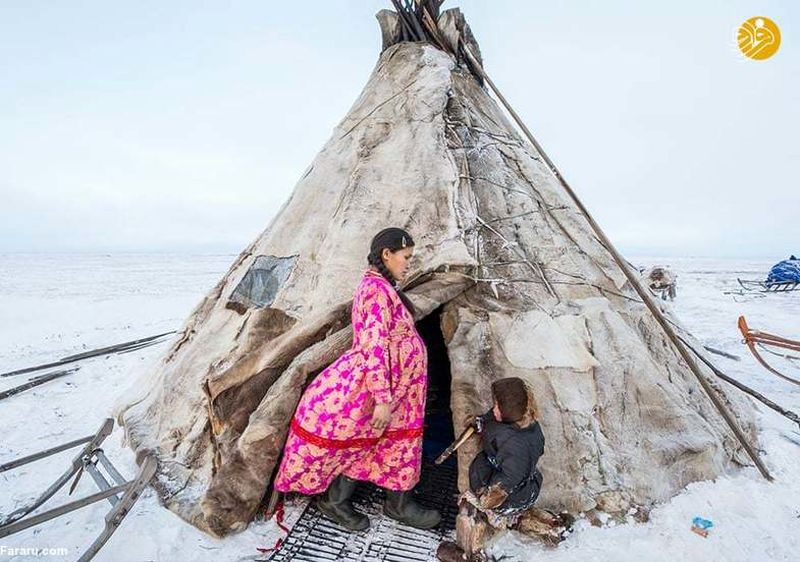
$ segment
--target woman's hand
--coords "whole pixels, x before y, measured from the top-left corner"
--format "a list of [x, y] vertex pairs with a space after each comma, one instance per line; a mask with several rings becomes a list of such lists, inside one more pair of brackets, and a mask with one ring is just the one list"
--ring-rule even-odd
[[372, 427], [378, 430], [384, 430], [389, 423], [391, 416], [390, 404], [384, 404], [377, 404], [374, 409], [373, 416], [371, 422]]

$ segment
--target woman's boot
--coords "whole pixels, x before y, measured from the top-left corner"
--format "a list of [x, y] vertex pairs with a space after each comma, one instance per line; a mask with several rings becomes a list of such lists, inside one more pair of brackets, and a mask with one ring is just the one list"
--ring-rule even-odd
[[316, 504], [319, 510], [336, 522], [349, 529], [359, 531], [367, 529], [370, 525], [368, 517], [356, 511], [349, 500], [355, 489], [357, 481], [340, 474], [329, 486], [323, 496], [318, 498]]
[[410, 526], [421, 529], [429, 529], [438, 525], [441, 520], [441, 516], [439, 512], [435, 510], [423, 508], [413, 500], [412, 491], [396, 491], [386, 490], [386, 500], [384, 506], [384, 514], [389, 517]]

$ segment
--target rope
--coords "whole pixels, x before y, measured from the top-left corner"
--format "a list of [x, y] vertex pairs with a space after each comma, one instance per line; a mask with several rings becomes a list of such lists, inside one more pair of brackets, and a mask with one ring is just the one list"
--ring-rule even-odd
[[[269, 548], [257, 547], [256, 550], [263, 554], [269, 553], [278, 550], [282, 545], [289, 532], [289, 528], [284, 524], [285, 512], [283, 500], [279, 500], [276, 506], [274, 515], [276, 524], [284, 534], [284, 536], [277, 539], [273, 547]], [[264, 514], [266, 520], [268, 515], [265, 510]]]

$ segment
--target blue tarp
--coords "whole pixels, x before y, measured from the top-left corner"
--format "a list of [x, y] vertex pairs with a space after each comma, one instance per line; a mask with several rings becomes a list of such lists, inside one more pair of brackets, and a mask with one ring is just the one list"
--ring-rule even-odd
[[793, 255], [789, 259], [781, 261], [772, 267], [767, 278], [767, 283], [800, 282], [800, 260]]

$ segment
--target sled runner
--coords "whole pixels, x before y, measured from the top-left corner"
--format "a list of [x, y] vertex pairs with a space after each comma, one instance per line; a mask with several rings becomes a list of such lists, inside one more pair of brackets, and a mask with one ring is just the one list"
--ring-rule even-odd
[[[105, 455], [100, 446], [113, 429], [113, 419], [107, 418], [97, 433], [0, 465], [0, 473], [84, 444], [81, 450], [73, 459], [69, 468], [36, 499], [14, 511], [0, 521], [0, 538], [6, 537], [105, 499], [113, 506], [105, 517], [105, 528], [79, 559], [79, 562], [86, 562], [92, 559], [117, 529], [155, 473], [157, 460], [151, 456], [145, 457], [135, 478], [126, 481]], [[70, 490], [70, 495], [84, 472], [88, 472], [99, 488], [98, 492], [33, 516], [28, 515], [41, 506], [74, 477]], [[98, 464], [103, 467], [111, 481], [99, 470]]]
[[750, 329], [743, 315], [738, 318], [738, 326], [744, 338], [744, 342], [757, 360], [761, 364], [770, 372], [787, 381], [800, 386], [800, 380], [787, 376], [770, 366], [758, 351], [758, 347], [769, 352], [768, 346], [776, 347], [796, 352], [800, 352], [800, 341], [796, 341], [756, 330]]
[[737, 277], [737, 281], [744, 291], [748, 292], [771, 293], [782, 293], [800, 290], [800, 282], [791, 281], [783, 282], [773, 282], [749, 280], [744, 280]]

